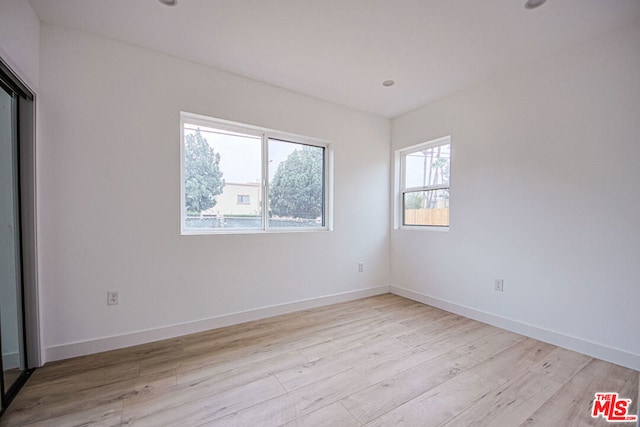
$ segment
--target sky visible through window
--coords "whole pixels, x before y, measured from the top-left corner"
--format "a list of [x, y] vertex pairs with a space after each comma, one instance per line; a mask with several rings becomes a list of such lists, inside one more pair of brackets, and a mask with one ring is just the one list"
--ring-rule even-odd
[[[262, 149], [260, 137], [188, 124], [184, 124], [185, 135], [194, 134], [198, 128], [202, 135], [215, 152], [220, 154], [220, 166], [225, 182], [234, 183], [259, 183], [261, 179], [261, 161]], [[295, 149], [301, 147], [297, 144], [285, 143], [276, 143], [272, 140], [269, 146], [269, 164], [274, 166], [269, 168], [269, 178], [273, 178], [279, 164], [285, 160]]]
[[405, 186], [409, 188], [433, 185], [448, 184], [449, 180], [450, 145], [446, 144], [411, 153], [406, 156], [405, 179]]

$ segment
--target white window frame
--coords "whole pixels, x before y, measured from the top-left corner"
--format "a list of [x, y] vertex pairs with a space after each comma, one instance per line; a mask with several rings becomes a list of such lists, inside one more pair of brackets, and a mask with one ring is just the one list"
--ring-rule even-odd
[[[248, 234], [273, 233], [318, 232], [333, 231], [333, 147], [331, 143], [321, 139], [260, 127], [182, 111], [180, 111], [180, 208], [181, 214], [180, 223], [181, 235]], [[234, 132], [252, 136], [260, 137], [262, 142], [262, 166], [261, 191], [263, 195], [261, 205], [263, 228], [257, 228], [189, 229], [185, 227], [187, 215], [185, 199], [184, 164], [184, 127], [185, 123]], [[323, 214], [324, 226], [320, 227], [269, 227], [268, 205], [269, 201], [269, 179], [268, 175], [269, 155], [268, 145], [269, 139], [276, 139], [288, 142], [320, 147], [324, 149], [324, 210]]]
[[410, 187], [406, 187], [406, 176], [405, 172], [406, 168], [406, 157], [410, 154], [427, 149], [448, 144], [450, 148], [453, 157], [453, 146], [451, 142], [451, 136], [448, 135], [421, 143], [399, 149], [395, 151], [394, 167], [396, 172], [395, 175], [394, 210], [394, 229], [401, 230], [419, 230], [442, 231], [449, 231], [450, 225], [446, 226], [428, 225], [405, 225], [403, 216], [404, 212], [403, 206], [404, 194], [410, 192], [439, 190], [440, 189], [449, 189], [450, 198], [449, 205], [451, 208], [451, 175], [448, 185], [437, 185]]

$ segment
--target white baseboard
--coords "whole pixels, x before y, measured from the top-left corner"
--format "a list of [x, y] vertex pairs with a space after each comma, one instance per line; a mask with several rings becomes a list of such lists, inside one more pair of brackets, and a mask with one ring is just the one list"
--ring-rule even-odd
[[636, 370], [640, 370], [640, 355], [607, 346], [539, 327], [516, 320], [500, 316], [487, 312], [445, 300], [433, 297], [411, 290], [390, 285], [390, 293], [432, 306], [469, 318], [561, 347]]
[[288, 313], [382, 294], [389, 293], [389, 286], [381, 286], [291, 302], [239, 312], [173, 325], [114, 336], [105, 337], [86, 341], [76, 342], [53, 346], [45, 349], [45, 362], [59, 360], [107, 351], [190, 334]]

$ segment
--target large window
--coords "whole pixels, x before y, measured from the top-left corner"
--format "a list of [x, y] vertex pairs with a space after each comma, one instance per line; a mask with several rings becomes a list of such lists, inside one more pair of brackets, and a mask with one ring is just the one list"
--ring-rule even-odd
[[422, 226], [441, 227], [445, 228], [449, 226], [449, 198], [451, 147], [450, 136], [438, 139], [396, 151], [399, 162], [399, 175], [398, 210], [400, 227], [418, 227]]
[[330, 163], [329, 147], [327, 143], [311, 138], [185, 113], [181, 113], [182, 140], [181, 145], [182, 161], [181, 168], [182, 234], [199, 234], [229, 232], [295, 231], [329, 230]]

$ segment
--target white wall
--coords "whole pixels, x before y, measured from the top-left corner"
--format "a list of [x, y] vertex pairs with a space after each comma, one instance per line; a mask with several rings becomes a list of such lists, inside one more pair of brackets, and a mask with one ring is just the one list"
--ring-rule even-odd
[[[475, 86], [392, 121], [394, 149], [450, 134], [453, 142], [452, 225], [448, 233], [393, 230], [389, 236], [388, 194], [379, 189], [389, 187], [389, 121], [175, 58], [55, 26], [43, 25], [41, 32], [40, 80], [41, 135], [39, 151], [40, 265], [45, 361], [156, 339], [215, 325], [217, 317], [250, 310], [260, 316], [274, 313], [261, 308], [305, 300], [369, 289], [378, 292], [391, 282], [393, 291], [640, 370], [640, 333], [637, 329], [640, 267], [640, 193], [634, 186], [640, 179], [640, 78], [640, 24]], [[180, 110], [326, 139], [335, 143], [335, 231], [328, 233], [255, 235], [179, 236], [179, 114]], [[120, 306], [106, 306], [106, 290], [120, 289]], [[493, 278], [505, 278], [505, 293], [493, 292]], [[357, 261], [365, 261], [365, 273], [357, 273]], [[223, 319], [243, 320], [242, 315]]]
[[32, 90], [36, 90], [39, 82], [39, 36], [40, 22], [28, 1], [24, 0], [0, 0], [0, 55], [8, 64]]
[[[373, 288], [375, 292], [386, 292], [389, 278], [388, 201], [389, 173], [390, 121], [154, 52], [43, 23], [41, 30], [41, 136], [39, 152], [40, 261], [43, 333], [48, 360], [160, 338], [216, 324], [204, 322], [171, 329], [175, 325], [278, 304]], [[334, 232], [246, 235], [180, 236], [179, 153], [179, 114], [181, 110], [324, 139], [335, 144], [335, 207]], [[120, 289], [120, 305], [106, 306], [106, 291]], [[358, 273], [357, 261], [365, 261], [365, 273]]]
[[[392, 142], [395, 149], [450, 134], [452, 139], [451, 227], [449, 233], [394, 230], [391, 235], [392, 283], [400, 289], [391, 290], [638, 369], [640, 367], [640, 244], [640, 22], [634, 26], [470, 88], [398, 118], [392, 121]], [[504, 278], [504, 294], [493, 291], [493, 278]]]

